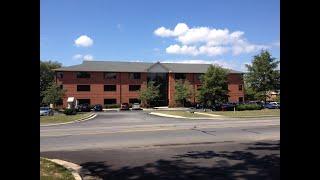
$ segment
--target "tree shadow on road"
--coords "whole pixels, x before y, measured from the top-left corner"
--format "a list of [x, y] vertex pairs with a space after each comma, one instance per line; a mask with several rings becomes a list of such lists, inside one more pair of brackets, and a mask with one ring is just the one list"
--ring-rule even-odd
[[[176, 179], [234, 179], [280, 179], [280, 158], [279, 156], [280, 142], [278, 143], [256, 143], [250, 146], [245, 151], [229, 151], [231, 152], [224, 151], [220, 152], [208, 151], [191, 151], [185, 154], [177, 155], [168, 160], [161, 159], [154, 162], [146, 164], [142, 166], [137, 166], [133, 167], [127, 166], [114, 170], [107, 162], [89, 162], [81, 164], [83, 168], [81, 175], [84, 176], [93, 176], [100, 179], [167, 179], [171, 180]], [[211, 166], [200, 166], [193, 162], [187, 160], [203, 159], [215, 161], [215, 164]], [[254, 153], [261, 150], [274, 151], [276, 152], [264, 156], [260, 156]], [[231, 165], [229, 162], [232, 161], [239, 161], [241, 162]], [[251, 150], [256, 151], [251, 153]]]

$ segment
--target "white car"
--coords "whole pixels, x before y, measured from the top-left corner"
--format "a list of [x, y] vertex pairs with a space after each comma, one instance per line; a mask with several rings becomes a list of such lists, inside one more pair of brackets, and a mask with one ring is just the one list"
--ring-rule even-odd
[[138, 103], [133, 103], [132, 106], [132, 110], [141, 110], [140, 104]]

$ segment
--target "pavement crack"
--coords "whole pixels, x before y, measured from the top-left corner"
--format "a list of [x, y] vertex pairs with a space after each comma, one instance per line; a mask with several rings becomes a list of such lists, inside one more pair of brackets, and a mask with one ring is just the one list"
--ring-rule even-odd
[[215, 134], [211, 133], [212, 132], [217, 132], [215, 131], [206, 131], [198, 129], [192, 128], [190, 129], [192, 130], [199, 131], [206, 134], [216, 136]]
[[261, 134], [262, 133], [258, 132], [246, 129], [241, 129], [244, 131], [253, 133], [257, 134]]

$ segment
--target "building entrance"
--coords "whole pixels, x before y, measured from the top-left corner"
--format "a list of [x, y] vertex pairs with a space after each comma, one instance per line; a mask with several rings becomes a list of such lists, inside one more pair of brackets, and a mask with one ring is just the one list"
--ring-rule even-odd
[[154, 81], [156, 86], [159, 85], [160, 85], [159, 89], [160, 93], [160, 97], [153, 102], [151, 102], [151, 105], [156, 106], [168, 106], [168, 73], [148, 73], [147, 78], [147, 82]]

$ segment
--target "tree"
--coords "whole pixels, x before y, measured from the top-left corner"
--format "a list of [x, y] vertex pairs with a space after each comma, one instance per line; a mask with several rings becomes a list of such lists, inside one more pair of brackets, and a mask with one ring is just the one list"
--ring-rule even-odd
[[245, 77], [245, 81], [248, 83], [248, 87], [252, 89], [254, 92], [257, 99], [262, 100], [263, 100], [265, 103], [268, 96], [267, 93], [269, 91], [275, 91], [279, 90], [280, 86], [280, 71], [275, 69], [278, 67], [279, 61], [275, 61], [275, 58], [271, 57], [271, 55], [268, 51], [262, 50], [260, 54], [255, 56], [252, 62], [252, 65], [246, 65], [248, 72]]
[[61, 66], [61, 64], [57, 62], [49, 61], [40, 61], [40, 103], [42, 102], [43, 98], [43, 92], [48, 89], [49, 85], [50, 86], [54, 79], [54, 71], [51, 69], [60, 68]]
[[51, 83], [49, 87], [44, 91], [42, 93], [43, 96], [42, 103], [49, 105], [47, 104], [53, 104], [54, 106], [58, 103], [60, 103], [64, 95], [65, 91], [65, 90], [62, 89], [54, 83]]
[[186, 103], [187, 99], [191, 97], [192, 93], [191, 89], [190, 88], [190, 84], [186, 79], [185, 81], [181, 80], [177, 80], [175, 84], [175, 91], [174, 98], [178, 105], [182, 105], [185, 106], [185, 101]]
[[228, 80], [227, 78], [228, 70], [224, 69], [221, 67], [217, 65], [211, 65], [205, 74], [201, 76], [201, 79], [202, 85], [199, 92], [198, 99], [202, 102], [207, 105], [214, 105], [218, 103], [222, 103], [227, 101], [228, 99], [228, 91], [229, 93], [228, 86]]
[[155, 86], [155, 82], [151, 81], [150, 80], [147, 84], [147, 87], [139, 91], [139, 97], [141, 101], [143, 106], [150, 107], [150, 103], [156, 99], [159, 98], [159, 89], [160, 85]]

